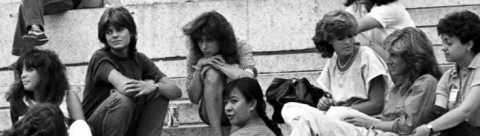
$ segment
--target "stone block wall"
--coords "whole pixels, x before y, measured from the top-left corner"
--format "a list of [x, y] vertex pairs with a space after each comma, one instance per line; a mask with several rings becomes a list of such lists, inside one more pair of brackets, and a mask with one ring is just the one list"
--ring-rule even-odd
[[[258, 79], [264, 91], [275, 77], [289, 78], [300, 77], [306, 77], [316, 86], [315, 80], [320, 73], [326, 61], [317, 53], [311, 40], [314, 33], [315, 25], [327, 11], [344, 8], [341, 0], [108, 0], [104, 0], [115, 5], [125, 5], [133, 14], [136, 22], [139, 35], [137, 47], [139, 52], [143, 52], [154, 61], [157, 66], [180, 86], [183, 92], [182, 97], [177, 100], [171, 101], [171, 105], [178, 105], [180, 113], [179, 118], [181, 127], [196, 126], [204, 126], [197, 114], [197, 106], [189, 103], [185, 89], [186, 66], [185, 58], [187, 52], [185, 42], [186, 38], [180, 30], [184, 25], [205, 11], [215, 10], [223, 14], [232, 25], [238, 38], [245, 41], [252, 46], [259, 75]], [[104, 46], [97, 40], [97, 23], [105, 8], [95, 8], [91, 9], [78, 9], [55, 15], [45, 16], [45, 25], [46, 33], [50, 40], [43, 48], [54, 50], [67, 66], [68, 77], [73, 90], [82, 94], [87, 66], [92, 52]], [[439, 19], [448, 13], [459, 10], [470, 10], [480, 15], [480, 0], [400, 0], [408, 9], [417, 27], [425, 31], [434, 45], [435, 54], [440, 65], [445, 69], [450, 68], [452, 64], [445, 61], [441, 48], [441, 41], [437, 34], [435, 26]], [[1, 0], [0, 5], [0, 55], [0, 96], [0, 130], [8, 128], [11, 124], [9, 116], [9, 106], [4, 97], [9, 87], [13, 82], [13, 72], [7, 68], [18, 58], [11, 55], [11, 49], [20, 0]], [[167, 135], [175, 132], [175, 129], [166, 129]], [[207, 133], [208, 131], [202, 130], [198, 133]]]

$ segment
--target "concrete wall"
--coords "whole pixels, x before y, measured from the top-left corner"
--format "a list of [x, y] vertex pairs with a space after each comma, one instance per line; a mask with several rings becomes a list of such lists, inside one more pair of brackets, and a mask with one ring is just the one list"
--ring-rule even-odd
[[[290, 78], [295, 77], [306, 77], [316, 84], [314, 79], [318, 76], [326, 61], [317, 54], [311, 39], [314, 33], [315, 24], [327, 11], [344, 8], [341, 0], [109, 0], [115, 5], [125, 5], [133, 14], [139, 31], [138, 51], [142, 52], [154, 60], [155, 64], [178, 84], [184, 92], [181, 98], [170, 103], [179, 105], [180, 113], [180, 126], [202, 124], [197, 114], [197, 106], [189, 103], [184, 85], [186, 73], [185, 62], [186, 49], [185, 38], [181, 31], [182, 26], [203, 12], [211, 10], [216, 10], [221, 13], [230, 21], [234, 28], [236, 36], [250, 44], [253, 48], [257, 67], [260, 73], [258, 77], [262, 88], [266, 89], [274, 77]], [[91, 53], [104, 46], [97, 39], [97, 22], [104, 9], [99, 7], [94, 9], [82, 9], [72, 10], [62, 14], [45, 16], [45, 31], [51, 41], [42, 47], [56, 51], [62, 60], [67, 66], [69, 79], [73, 90], [82, 93], [86, 69]], [[446, 62], [440, 49], [441, 41], [437, 35], [435, 26], [439, 18], [450, 12], [467, 9], [480, 14], [480, 0], [400, 0], [407, 8], [418, 27], [425, 31], [434, 44], [437, 59], [444, 69], [450, 67], [451, 63]], [[13, 80], [13, 72], [7, 68], [11, 64], [18, 58], [11, 55], [11, 47], [15, 25], [18, 15], [18, 7], [20, 3], [18, 0], [1, 0], [0, 5], [0, 46], [0, 80], [0, 130], [7, 128], [10, 124], [8, 104], [3, 98]]]

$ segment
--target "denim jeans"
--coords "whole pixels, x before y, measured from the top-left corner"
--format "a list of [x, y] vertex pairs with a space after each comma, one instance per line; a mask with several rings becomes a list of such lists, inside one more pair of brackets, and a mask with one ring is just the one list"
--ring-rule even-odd
[[73, 0], [69, 1], [57, 0], [22, 0], [22, 3], [19, 8], [18, 16], [17, 20], [16, 29], [14, 35], [12, 51], [12, 55], [21, 56], [27, 49], [32, 47], [25, 47], [24, 45], [20, 45], [20, 41], [23, 35], [27, 35], [31, 25], [35, 24], [40, 25], [42, 30], [44, 25], [44, 20], [43, 16], [46, 15], [59, 13], [64, 12], [70, 9], [72, 9], [79, 4], [83, 0]]
[[161, 135], [162, 130], [165, 117], [167, 112], [169, 100], [154, 93], [136, 98], [129, 97], [119, 93], [117, 91], [113, 91], [107, 99], [103, 101], [87, 121], [92, 128], [92, 132], [93, 136], [142, 136], [157, 136]]

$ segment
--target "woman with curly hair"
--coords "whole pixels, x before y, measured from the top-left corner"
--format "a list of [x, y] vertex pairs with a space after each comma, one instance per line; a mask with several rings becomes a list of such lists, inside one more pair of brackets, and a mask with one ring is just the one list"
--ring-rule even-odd
[[81, 124], [86, 125], [85, 118], [83, 114], [78, 96], [69, 90], [69, 85], [66, 73], [66, 69], [58, 57], [53, 51], [47, 50], [34, 49], [24, 54], [16, 61], [14, 70], [19, 73], [16, 78], [20, 79], [12, 85], [8, 94], [7, 95], [7, 99], [10, 103], [10, 113], [12, 124], [16, 123], [21, 118], [25, 115], [29, 108], [40, 103], [50, 103], [60, 107], [64, 115], [72, 121], [69, 122], [78, 122]]
[[57, 105], [49, 103], [42, 103], [33, 106], [27, 111], [23, 118], [18, 121], [19, 122], [14, 123], [13, 127], [5, 132], [2, 136], [67, 136], [68, 134], [64, 116], [62, 112]]
[[[424, 33], [420, 30], [410, 27], [395, 31], [386, 38], [386, 45], [390, 55], [387, 61], [389, 73], [392, 76], [395, 87], [389, 92], [387, 97], [388, 101], [385, 103], [383, 111], [380, 115], [380, 119], [374, 118], [360, 112], [350, 109], [336, 109], [336, 111], [328, 111], [325, 116], [319, 110], [309, 110], [316, 116], [314, 120], [318, 120], [316, 125], [310, 125], [318, 127], [313, 129], [316, 134], [323, 135], [384, 135], [391, 136], [412, 134], [414, 129], [424, 123], [432, 120], [429, 116], [435, 100], [435, 91], [437, 82], [441, 75], [440, 69], [434, 55], [432, 45]], [[302, 109], [292, 108], [290, 110], [299, 112]]]
[[443, 135], [454, 136], [476, 136], [480, 135], [480, 77], [480, 17], [474, 13], [469, 11], [459, 11], [447, 15], [438, 22], [437, 27], [438, 33], [442, 40], [444, 56], [448, 62], [455, 62], [455, 67], [445, 72], [439, 81], [436, 92], [435, 106], [432, 112], [433, 116], [438, 118], [430, 122], [415, 129], [415, 136], [426, 136], [439, 132]]
[[352, 14], [357, 18], [358, 22], [358, 27], [355, 33], [359, 35], [356, 36], [357, 40], [364, 45], [371, 47], [375, 51], [386, 61], [388, 54], [385, 47], [383, 45], [385, 38], [396, 30], [399, 30], [406, 27], [415, 27], [414, 23], [408, 12], [404, 6], [396, 0], [348, 0], [343, 4], [347, 7], [346, 11]]
[[259, 135], [264, 136], [281, 136], [283, 135], [279, 127], [270, 119], [268, 117], [266, 113], [266, 105], [263, 92], [257, 80], [247, 77], [234, 80], [228, 83], [225, 87], [223, 95], [225, 102], [225, 112], [232, 125], [231, 136], [255, 136]]
[[380, 113], [383, 108], [385, 91], [391, 86], [391, 80], [387, 72], [387, 67], [384, 61], [369, 47], [355, 45], [355, 32], [357, 25], [355, 18], [350, 14], [344, 11], [336, 10], [328, 13], [317, 23], [315, 36], [313, 37], [313, 41], [317, 49], [322, 55], [322, 57], [329, 59], [317, 81], [320, 88], [327, 92], [331, 93], [332, 98], [321, 97], [318, 105], [321, 110], [326, 110], [331, 106], [346, 106], [360, 111], [369, 115], [374, 115]]
[[223, 15], [215, 11], [210, 11], [202, 14], [191, 22], [184, 26], [183, 31], [188, 38], [188, 46], [189, 52], [187, 56], [187, 78], [186, 85], [190, 101], [195, 104], [200, 104], [199, 112], [201, 120], [208, 124], [214, 129], [215, 135], [222, 135], [221, 125], [230, 125], [223, 111], [223, 101], [222, 94], [225, 85], [228, 81], [244, 77], [255, 77], [256, 73], [251, 46], [242, 42], [238, 42], [235, 36], [233, 28]]

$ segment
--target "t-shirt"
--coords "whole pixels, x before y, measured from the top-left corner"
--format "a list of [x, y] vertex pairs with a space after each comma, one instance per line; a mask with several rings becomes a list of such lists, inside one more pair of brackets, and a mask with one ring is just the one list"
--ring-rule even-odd
[[385, 38], [390, 34], [397, 30], [404, 29], [402, 28], [409, 27], [415, 27], [415, 25], [408, 12], [404, 6], [397, 1], [384, 5], [374, 5], [369, 13], [367, 14], [366, 15], [375, 19], [381, 24], [383, 28], [381, 29], [376, 28], [372, 30], [373, 32], [371, 36], [372, 41], [376, 44], [381, 45], [383, 45]]
[[[448, 102], [447, 109], [450, 110], [454, 109], [461, 105], [461, 104], [465, 98], [470, 92], [472, 87], [480, 85], [480, 53], [477, 54], [469, 65], [469, 66], [461, 70], [465, 74], [460, 81], [460, 76], [457, 71], [459, 70], [458, 64], [457, 66], [445, 72], [439, 81], [436, 93], [440, 95], [446, 96], [448, 98]], [[480, 127], [480, 108], [477, 108], [473, 114], [466, 121], [476, 127]], [[474, 90], [477, 91], [479, 90]]]
[[[25, 115], [28, 110], [30, 106], [34, 106], [32, 105], [28, 105], [27, 102], [28, 100], [24, 97], [21, 99], [12, 99], [12, 101], [10, 103], [10, 115], [12, 123], [12, 124], [18, 121], [19, 120]], [[59, 106], [59, 107], [63, 114], [66, 118], [70, 118], [69, 113], [67, 107], [66, 100], [66, 96], [65, 96], [62, 102]]]
[[352, 98], [363, 100], [368, 100], [368, 93], [371, 81], [376, 77], [381, 77], [383, 81], [383, 85], [387, 90], [393, 86], [393, 84], [390, 77], [387, 73], [387, 66], [383, 60], [370, 48], [365, 46], [359, 46], [358, 52], [354, 56], [353, 61], [349, 68], [344, 71], [339, 70], [336, 64], [337, 60], [337, 55], [332, 56], [327, 62], [318, 79], [317, 78], [317, 82], [320, 88], [327, 92], [331, 93], [332, 97], [334, 101], [336, 106], [351, 106], [353, 100]]
[[408, 88], [402, 88], [401, 86], [393, 88], [388, 97], [389, 99], [385, 104], [385, 106], [381, 118], [382, 121], [395, 121], [393, 125], [393, 132], [403, 135], [407, 135], [412, 133], [415, 128], [423, 124], [428, 123], [426, 119], [427, 119], [430, 110], [433, 106], [435, 101], [435, 92], [438, 80], [431, 75], [426, 74], [422, 76], [415, 80], [413, 84]]
[[110, 52], [104, 51], [102, 48], [94, 53], [90, 61], [87, 71], [84, 94], [84, 99], [82, 102], [82, 107], [86, 118], [89, 118], [100, 104], [110, 95], [111, 90], [116, 88], [108, 81], [108, 76], [111, 70], [115, 69], [128, 78], [136, 80], [145, 80], [149, 79], [154, 80], [157, 82], [165, 76], [151, 60], [146, 56], [142, 53], [136, 52], [131, 56], [127, 58], [122, 58], [117, 56]]
[[405, 7], [397, 1], [384, 5], [374, 5], [369, 13], [367, 12], [363, 5], [355, 3], [346, 8], [345, 10], [353, 15], [357, 20], [365, 16], [365, 15], [373, 18], [379, 22], [382, 26], [382, 28], [376, 28], [360, 33], [356, 36], [356, 40], [362, 44], [360, 45], [365, 45], [371, 47], [376, 52], [384, 59], [387, 59], [388, 53], [385, 49], [384, 45], [384, 41], [386, 37], [395, 31], [402, 29], [406, 27], [415, 27], [414, 23]]

